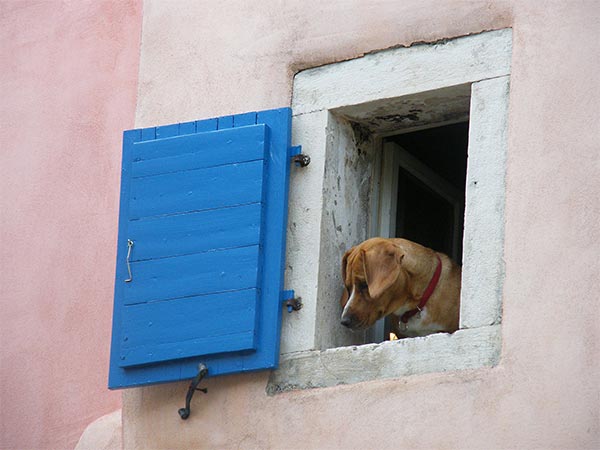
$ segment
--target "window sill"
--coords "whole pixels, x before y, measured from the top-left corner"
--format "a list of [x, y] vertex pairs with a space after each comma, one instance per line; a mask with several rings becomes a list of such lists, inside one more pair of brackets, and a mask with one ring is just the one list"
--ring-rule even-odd
[[393, 378], [430, 373], [447, 372], [496, 366], [500, 360], [501, 340], [501, 325], [493, 325], [484, 327], [459, 330], [452, 334], [440, 333], [427, 336], [358, 346], [339, 347], [320, 351], [307, 351], [285, 354], [281, 356], [279, 369], [272, 372], [267, 387], [267, 393], [271, 395], [292, 390], [334, 386], [344, 384], [350, 384], [379, 379]]

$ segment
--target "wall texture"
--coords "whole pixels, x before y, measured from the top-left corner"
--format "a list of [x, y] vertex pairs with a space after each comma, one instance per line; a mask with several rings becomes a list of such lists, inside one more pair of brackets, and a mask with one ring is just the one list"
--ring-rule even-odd
[[141, 23], [141, 4], [137, 1], [36, 1], [4, 0], [0, 3], [0, 118], [1, 161], [0, 166], [0, 259], [1, 319], [0, 449], [72, 449], [88, 423], [120, 407], [121, 395], [106, 390], [110, 339], [122, 129], [133, 126], [137, 84]]
[[144, 1], [139, 84], [137, 79], [142, 15], [141, 3], [134, 1], [0, 1], [0, 115], [1, 119], [0, 210], [1, 368], [0, 449], [71, 449], [88, 423], [120, 407], [120, 393], [107, 393], [106, 384], [116, 238], [121, 131], [133, 125], [137, 86], [139, 94], [135, 125], [144, 126], [289, 105], [293, 74], [301, 69], [355, 57], [373, 50], [509, 27], [514, 31], [509, 120], [502, 358], [496, 368], [424, 375], [266, 396], [267, 373], [206, 380], [210, 394], [195, 398], [191, 419], [183, 423], [178, 415], [187, 387], [184, 382], [123, 392], [124, 447], [128, 449], [169, 448], [600, 448], [600, 341], [597, 294], [600, 287], [600, 202], [600, 150], [598, 138], [600, 4], [594, 0], [550, 1], [377, 0], [218, 2], [184, 0]]
[[238, 2], [180, 2], [145, 1], [137, 127], [289, 105], [293, 73], [300, 69], [354, 57], [373, 50], [513, 26], [514, 37], [510, 100], [507, 175], [503, 347], [500, 365], [492, 369], [424, 375], [311, 390], [289, 392], [270, 397], [265, 392], [268, 374], [255, 374], [207, 380], [210, 394], [195, 399], [191, 418], [183, 423], [177, 414], [187, 389], [184, 383], [130, 390], [124, 393], [124, 441], [127, 448], [597, 448], [600, 444], [598, 307], [594, 294], [600, 288], [599, 241], [600, 150], [597, 141], [599, 91], [597, 81], [600, 59], [597, 37], [600, 31], [600, 5], [594, 1], [410, 1]]

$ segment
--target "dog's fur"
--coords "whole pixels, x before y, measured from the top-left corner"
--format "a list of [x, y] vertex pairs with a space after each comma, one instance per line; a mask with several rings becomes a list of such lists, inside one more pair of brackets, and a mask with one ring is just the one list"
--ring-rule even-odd
[[[345, 288], [340, 301], [343, 309], [341, 324], [353, 330], [361, 330], [370, 327], [379, 319], [388, 315], [392, 316], [392, 331], [399, 337], [421, 336], [438, 332], [455, 332], [458, 328], [460, 292], [461, 284], [461, 268], [446, 255], [405, 239], [371, 238], [345, 252], [342, 261], [342, 277]], [[437, 267], [436, 252], [442, 262], [442, 272], [438, 283], [422, 312], [412, 317], [407, 324], [399, 323], [400, 318], [405, 312], [416, 308]]]

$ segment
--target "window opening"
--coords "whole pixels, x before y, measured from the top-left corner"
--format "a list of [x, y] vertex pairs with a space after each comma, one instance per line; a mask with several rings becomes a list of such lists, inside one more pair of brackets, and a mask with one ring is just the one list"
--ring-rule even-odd
[[[512, 34], [509, 28], [428, 44], [385, 50], [354, 59], [302, 71], [294, 78], [292, 140], [312, 156], [311, 169], [291, 186], [285, 283], [295, 286], [303, 298], [303, 314], [283, 316], [280, 369], [272, 372], [267, 392], [345, 384], [376, 379], [486, 367], [498, 364], [501, 347], [501, 313], [504, 276], [503, 254], [505, 183], [508, 111]], [[407, 154], [431, 172], [436, 172], [422, 152], [412, 155], [409, 144], [392, 142], [402, 132], [407, 140], [410, 133], [460, 123], [469, 130], [467, 178], [459, 191], [466, 194], [460, 321], [460, 329], [453, 334], [439, 333], [419, 338], [382, 342], [383, 328], [379, 339], [352, 332], [339, 325], [340, 262], [345, 250], [370, 237], [396, 234], [398, 187], [382, 192], [386, 177], [398, 180], [401, 169], [387, 161], [393, 155]], [[405, 151], [385, 152], [393, 144]], [[439, 188], [435, 193], [443, 197], [449, 190]], [[396, 202], [395, 211], [381, 207]]]
[[[383, 139], [383, 179], [381, 185], [381, 199], [382, 217], [390, 223], [380, 227], [379, 234], [385, 237], [402, 237], [447, 254], [459, 264], [462, 264], [462, 240], [464, 228], [464, 212], [465, 202], [464, 189], [466, 178], [468, 135], [468, 121], [454, 124], [441, 126], [389, 136]], [[372, 334], [374, 343], [390, 339], [390, 321], [385, 319], [384, 325], [380, 324]], [[385, 167], [386, 163], [393, 167]]]

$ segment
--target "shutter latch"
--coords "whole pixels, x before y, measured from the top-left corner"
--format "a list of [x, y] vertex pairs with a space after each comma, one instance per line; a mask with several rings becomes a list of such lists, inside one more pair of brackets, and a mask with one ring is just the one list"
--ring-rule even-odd
[[283, 290], [283, 299], [288, 310], [288, 313], [291, 313], [293, 311], [297, 311], [301, 309], [303, 305], [300, 297], [295, 297], [295, 293], [294, 290]]
[[290, 147], [290, 155], [292, 158], [292, 160], [297, 166], [304, 167], [310, 164], [310, 160], [311, 162], [310, 156], [301, 153], [301, 146], [292, 146], [294, 147]]
[[127, 242], [128, 249], [126, 259], [126, 264], [129, 276], [128, 278], [123, 281], [127, 282], [131, 282], [132, 280], [132, 274], [130, 265], [130, 261], [131, 251], [134, 244], [134, 242], [130, 239], [128, 239]]
[[189, 417], [190, 413], [190, 406], [191, 400], [196, 390], [201, 391], [206, 394], [208, 389], [204, 388], [199, 388], [197, 387], [200, 382], [208, 373], [208, 368], [203, 363], [199, 363], [199, 371], [195, 378], [191, 381], [186, 397], [186, 402], [185, 407], [178, 410], [181, 419], [185, 420]]

